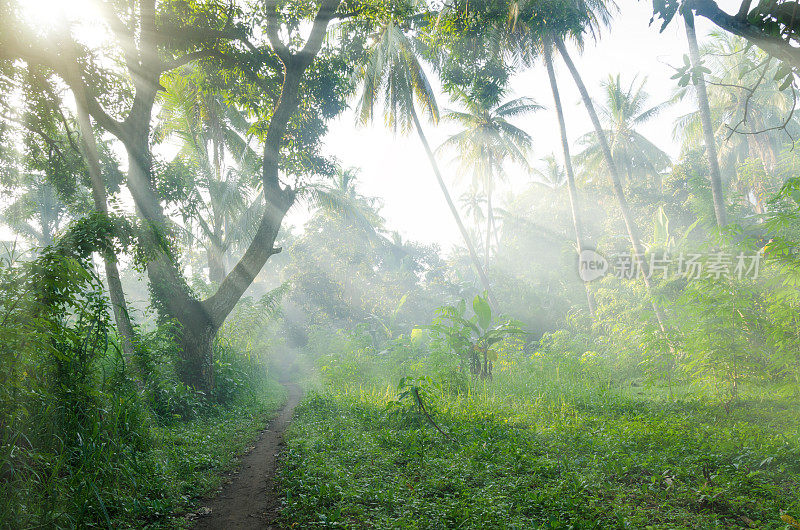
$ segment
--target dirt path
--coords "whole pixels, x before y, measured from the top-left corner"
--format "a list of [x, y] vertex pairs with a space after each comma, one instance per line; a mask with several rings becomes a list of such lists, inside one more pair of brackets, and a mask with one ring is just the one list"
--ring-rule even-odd
[[254, 449], [243, 457], [237, 474], [233, 475], [232, 482], [224, 486], [221, 492], [215, 497], [202, 504], [212, 510], [209, 514], [197, 520], [195, 528], [199, 530], [212, 529], [254, 529], [277, 528], [272, 525], [279, 503], [273, 480], [276, 469], [276, 455], [283, 444], [283, 434], [291, 419], [302, 394], [300, 387], [293, 383], [285, 383], [289, 395], [284, 406], [255, 443]]

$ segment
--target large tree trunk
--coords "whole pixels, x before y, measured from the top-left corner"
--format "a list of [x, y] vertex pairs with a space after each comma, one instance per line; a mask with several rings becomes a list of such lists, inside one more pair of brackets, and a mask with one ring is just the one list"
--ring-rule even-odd
[[[568, 188], [572, 216], [577, 248], [579, 255], [587, 248], [584, 243], [583, 229], [581, 220], [578, 193], [572, 164], [568, 138], [561, 100], [553, 65], [551, 43], [548, 39], [544, 44], [544, 59], [554, 100], [554, 105], [558, 120]], [[595, 320], [595, 303], [588, 282], [583, 282], [586, 294], [590, 317]]]
[[411, 114], [414, 124], [429, 160], [438, 183], [453, 217], [459, 229], [479, 278], [492, 304], [497, 308], [497, 301], [494, 295], [487, 277], [476, 252], [468, 232], [452, 199], [448, 189], [441, 175], [438, 164], [425, 136], [413, 105], [411, 107]]
[[[80, 133], [80, 143], [89, 172], [94, 209], [104, 215], [108, 214], [107, 200], [105, 184], [100, 165], [100, 160], [92, 126], [85, 102], [85, 95], [81, 89], [83, 83], [76, 83], [77, 91], [74, 92], [76, 103], [78, 122]], [[115, 256], [104, 253], [103, 258], [112, 309], [119, 334], [124, 358], [127, 365], [134, 373], [138, 372], [134, 356], [134, 333], [119, 273]]]
[[635, 259], [645, 283], [658, 324], [662, 332], [666, 332], [666, 317], [663, 310], [653, 299], [653, 291], [648, 264], [645, 260], [645, 251], [642, 245], [634, 219], [623, 190], [618, 171], [612, 155], [604, 132], [590, 97], [580, 75], [570, 57], [563, 41], [559, 38], [555, 38], [555, 43], [572, 76], [581, 95], [584, 104], [592, 122], [607, 164], [613, 192], [620, 208], [633, 250]]
[[[214, 294], [204, 301], [196, 300], [169, 250], [163, 243], [170, 227], [170, 223], [152, 186], [152, 158], [149, 144], [152, 114], [161, 73], [168, 68], [162, 60], [157, 44], [160, 38], [156, 22], [156, 0], [142, 0], [139, 11], [141, 30], [136, 53], [125, 53], [135, 90], [130, 110], [124, 121], [119, 122], [109, 116], [94, 99], [87, 99], [87, 107], [101, 126], [119, 138], [126, 148], [129, 165], [127, 184], [138, 211], [146, 223], [141, 237], [152, 257], [146, 266], [150, 284], [163, 313], [181, 324], [178, 338], [184, 360], [181, 372], [182, 380], [209, 395], [214, 385], [212, 343], [215, 334], [270, 257], [280, 251], [273, 246], [284, 217], [295, 198], [295, 190], [280, 186], [278, 176], [280, 150], [289, 121], [298, 108], [300, 84], [303, 75], [321, 49], [329, 22], [333, 18], [341, 0], [322, 0], [305, 45], [296, 53], [280, 41], [277, 0], [265, 1], [267, 35], [274, 52], [283, 65], [284, 77], [279, 98], [266, 132], [262, 165], [262, 186], [266, 201], [261, 222], [252, 242], [236, 265], [222, 281]], [[81, 79], [66, 79], [69, 84], [86, 87]], [[191, 53], [185, 56], [188, 62]]]
[[153, 300], [163, 319], [176, 321], [179, 325], [175, 337], [181, 352], [181, 360], [178, 367], [180, 381], [209, 396], [214, 387], [212, 345], [217, 328], [199, 300], [194, 298], [169, 249], [164, 247], [162, 242], [168, 235], [170, 228], [166, 218], [159, 224], [142, 212], [160, 210], [160, 206], [149, 188], [149, 168], [142, 167], [140, 161], [150, 154], [142, 153], [138, 156], [129, 152], [128, 187], [134, 199], [137, 209], [146, 221], [141, 238], [150, 255], [146, 268]]
[[[699, 109], [710, 170], [710, 183], [716, 220], [719, 227], [726, 226], [726, 215], [724, 195], [715, 140], [707, 91], [703, 72], [695, 70], [693, 77], [698, 99]], [[684, 19], [686, 32], [689, 48], [689, 53], [693, 69], [697, 69], [701, 65], [694, 23], [694, 17], [691, 10], [687, 10]]]

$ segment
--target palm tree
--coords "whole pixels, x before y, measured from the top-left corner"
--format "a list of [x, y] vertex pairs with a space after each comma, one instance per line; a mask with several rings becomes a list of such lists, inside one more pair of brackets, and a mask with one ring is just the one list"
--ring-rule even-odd
[[[557, 36], [569, 33], [578, 44], [582, 46], [585, 33], [596, 36], [601, 26], [607, 25], [610, 20], [610, 7], [614, 6], [613, 1], [597, 0], [572, 0], [569, 4], [565, 4], [565, 15], [563, 21], [542, 27], [536, 14], [538, 3], [530, 1], [512, 1], [509, 6], [509, 23], [505, 29], [509, 51], [525, 64], [531, 66], [540, 53], [543, 57], [554, 101], [554, 107], [559, 125], [559, 129], [577, 249], [579, 254], [588, 248], [585, 244], [580, 212], [579, 197], [575, 177], [561, 98], [553, 63], [553, 50]], [[584, 283], [590, 315], [594, 320], [595, 314], [595, 303], [588, 283]]]
[[621, 179], [611, 150], [597, 113], [583, 81], [568, 52], [561, 36], [557, 36], [554, 41], [556, 47], [570, 72], [579, 91], [585, 107], [591, 119], [606, 164], [614, 195], [620, 208], [633, 250], [634, 256], [650, 296], [656, 319], [662, 332], [666, 332], [666, 317], [662, 309], [652, 298], [653, 287], [650, 280], [649, 267], [644, 258], [644, 248], [641, 243], [641, 239], [621, 183]]
[[[748, 159], [760, 161], [765, 173], [773, 171], [779, 162], [779, 154], [788, 137], [798, 137], [800, 127], [797, 120], [785, 120], [792, 113], [793, 99], [790, 91], [780, 92], [777, 78], [779, 63], [769, 61], [766, 54], [754, 47], [748, 48], [745, 40], [720, 32], [713, 32], [699, 53], [708, 58], [702, 65], [711, 71], [707, 74], [709, 82], [706, 92], [712, 124], [716, 124], [713, 134], [721, 174], [727, 183], [735, 181], [743, 198], [758, 212], [763, 212], [765, 198], [769, 193], [766, 182], [741, 178], [741, 166], [748, 163]], [[706, 146], [705, 130], [698, 100], [692, 102], [698, 109], [681, 116], [676, 122], [675, 137], [683, 139], [683, 151]], [[675, 99], [699, 98], [699, 90], [690, 90], [687, 86], [676, 90]], [[758, 134], [731, 134], [731, 128], [741, 124], [746, 114], [747, 131], [764, 131]]]
[[[603, 85], [605, 89], [605, 106], [600, 109], [603, 121], [608, 125], [603, 132], [608, 140], [616, 166], [625, 170], [627, 183], [632, 186], [635, 176], [651, 176], [658, 190], [660, 186], [661, 172], [669, 166], [671, 160], [667, 154], [636, 130], [637, 126], [649, 121], [661, 111], [666, 104], [647, 107], [648, 94], [644, 90], [645, 79], [638, 83], [635, 76], [627, 88], [623, 86], [619, 74], [610, 77]], [[601, 146], [596, 133], [589, 133], [581, 139], [586, 149], [577, 156], [588, 174], [596, 174], [600, 170], [607, 172]]]
[[719, 227], [726, 226], [726, 217], [725, 204], [718, 158], [715, 141], [708, 96], [703, 72], [700, 68], [701, 64], [694, 22], [694, 18], [691, 8], [684, 13], [685, 27], [693, 71], [692, 76], [696, 90], [703, 130], [706, 149], [710, 170], [710, 180], [716, 220]]
[[384, 221], [379, 213], [379, 204], [377, 199], [362, 195], [357, 189], [357, 183], [359, 171], [355, 168], [337, 168], [332, 180], [329, 184], [316, 185], [298, 191], [307, 198], [310, 203], [318, 209], [319, 213], [348, 222], [358, 228], [374, 241], [386, 242], [385, 238], [380, 234], [384, 232]]
[[358, 68], [356, 78], [362, 85], [362, 91], [356, 107], [358, 121], [364, 125], [373, 119], [375, 106], [380, 98], [384, 100], [384, 115], [386, 124], [396, 131], [399, 125], [401, 132], [408, 132], [413, 125], [420, 139], [439, 185], [468, 250], [473, 265], [492, 303], [497, 304], [484, 269], [481, 264], [465, 226], [442, 177], [435, 157], [424, 133], [415, 106], [415, 101], [435, 124], [439, 117], [435, 95], [416, 53], [416, 40], [403, 29], [393, 17], [389, 16], [372, 37], [364, 63]]
[[559, 164], [555, 156], [551, 154], [543, 158], [542, 161], [546, 164], [544, 169], [535, 168], [533, 172], [535, 177], [534, 182], [544, 185], [552, 189], [556, 189], [562, 186], [568, 181], [564, 169]]
[[482, 241], [481, 228], [486, 219], [485, 207], [486, 205], [486, 197], [479, 188], [472, 186], [469, 191], [462, 194], [460, 201], [462, 208], [466, 215], [470, 217], [476, 231], [478, 241]]
[[[186, 225], [197, 224], [206, 249], [210, 281], [220, 282], [226, 275], [226, 258], [233, 241], [248, 241], [247, 235], [254, 231], [264, 206], [261, 193], [256, 194], [248, 182], [257, 171], [259, 157], [249, 145], [246, 133], [250, 125], [240, 111], [217, 96], [203, 89], [203, 72], [187, 66], [182, 71], [163, 78], [162, 108], [158, 133], [163, 138], [178, 138], [181, 148], [177, 157], [196, 172], [188, 181], [190, 197], [185, 201], [188, 206], [181, 211]], [[227, 167], [226, 161], [232, 157], [237, 167]]]
[[[643, 258], [644, 250], [626, 198], [612, 154], [593, 104], [580, 75], [571, 59], [564, 43], [564, 37], [571, 37], [582, 48], [585, 33], [596, 36], [602, 26], [607, 25], [610, 20], [611, 10], [617, 8], [612, 0], [572, 0], [564, 7], [573, 15], [567, 18], [575, 22], [575, 25], [547, 30], [532, 36], [539, 37], [546, 63], [551, 63], [548, 72], [555, 98], [558, 94], [552, 67], [552, 59], [548, 60], [552, 45], [560, 54], [571, 74], [592, 122], [609, 170], [609, 175], [614, 193], [622, 214], [638, 265], [644, 274], [645, 285], [652, 297], [652, 287], [648, 273], [649, 269]], [[558, 112], [563, 145], [565, 152], [565, 164], [569, 164], [568, 148], [563, 113]], [[662, 309], [653, 301], [652, 305], [660, 328], [664, 332], [666, 319]], [[557, 110], [562, 108], [559, 98], [556, 104]], [[574, 204], [576, 197], [571, 196], [571, 200]], [[568, 179], [571, 172], [568, 167]]]
[[[580, 214], [579, 199], [572, 161], [561, 99], [552, 61], [552, 40], [551, 36], [545, 36], [541, 44], [554, 102], [554, 106], [558, 121], [567, 182], [572, 216], [577, 248], [579, 255], [586, 249], [585, 242]], [[595, 320], [595, 302], [588, 283], [584, 281], [584, 286], [587, 297], [587, 302], [591, 318]]]
[[11, 204], [7, 205], [0, 218], [11, 230], [38, 247], [44, 247], [52, 245], [59, 231], [70, 218], [66, 205], [60, 199], [55, 188], [41, 175], [28, 173], [22, 175], [22, 180], [18, 185], [23, 191]]
[[457, 99], [465, 106], [465, 111], [449, 110], [443, 118], [461, 126], [462, 130], [449, 138], [439, 148], [454, 148], [458, 153], [461, 174], [471, 172], [473, 188], [482, 190], [487, 202], [486, 228], [485, 267], [488, 267], [490, 255], [490, 238], [495, 222], [492, 203], [495, 180], [504, 178], [504, 165], [507, 160], [529, 169], [526, 154], [532, 143], [532, 139], [526, 132], [507, 121], [515, 117], [523, 116], [542, 108], [529, 98], [522, 97], [497, 105], [488, 104], [480, 99], [471, 97], [462, 92], [456, 92]]

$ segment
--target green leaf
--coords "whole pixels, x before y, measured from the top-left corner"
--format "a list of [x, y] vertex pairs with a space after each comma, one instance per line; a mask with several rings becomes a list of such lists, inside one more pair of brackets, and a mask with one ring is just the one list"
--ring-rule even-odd
[[479, 295], [473, 299], [473, 309], [478, 319], [478, 326], [485, 331], [490, 326], [492, 319], [492, 315], [491, 308], [486, 299], [485, 299]]

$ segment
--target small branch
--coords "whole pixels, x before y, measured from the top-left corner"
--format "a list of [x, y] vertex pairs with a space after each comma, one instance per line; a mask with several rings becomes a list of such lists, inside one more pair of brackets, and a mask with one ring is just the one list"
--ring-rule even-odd
[[440, 433], [450, 441], [455, 441], [453, 437], [448, 433], [443, 430], [433, 419], [427, 410], [425, 406], [421, 396], [420, 396], [418, 388], [412, 387], [412, 391], [415, 395], [420, 410], [424, 415], [431, 425]]
[[170, 71], [200, 59], [212, 57], [220, 54], [215, 50], [207, 49], [190, 52], [169, 61], [163, 61], [160, 69], [162, 73]]
[[734, 133], [745, 135], [756, 135], [777, 130], [783, 130], [790, 139], [794, 142], [794, 139], [787, 129], [788, 125], [795, 113], [797, 105], [797, 90], [792, 86], [792, 93], [793, 99], [792, 106], [784, 122], [780, 125], [755, 131], [744, 131], [738, 130], [738, 126], [744, 123], [741, 121], [733, 128], [727, 125], [724, 126], [731, 131], [730, 132], [726, 139], [731, 137], [730, 136]]
[[67, 159], [62, 150], [59, 144], [59, 141], [50, 136], [42, 130], [32, 126], [32, 125], [23, 120], [0, 112], [0, 118], [10, 122], [15, 123], [29, 132], [38, 136], [54, 151], [61, 160], [67, 163]]
[[741, 119], [733, 128], [727, 137], [726, 140], [730, 138], [734, 130], [737, 130], [740, 125], [746, 124], [749, 111], [750, 102], [755, 92], [763, 81], [771, 61], [771, 57], [768, 57], [763, 63], [763, 68], [755, 84], [750, 89], [746, 89], [747, 93], [744, 104], [743, 114]]

